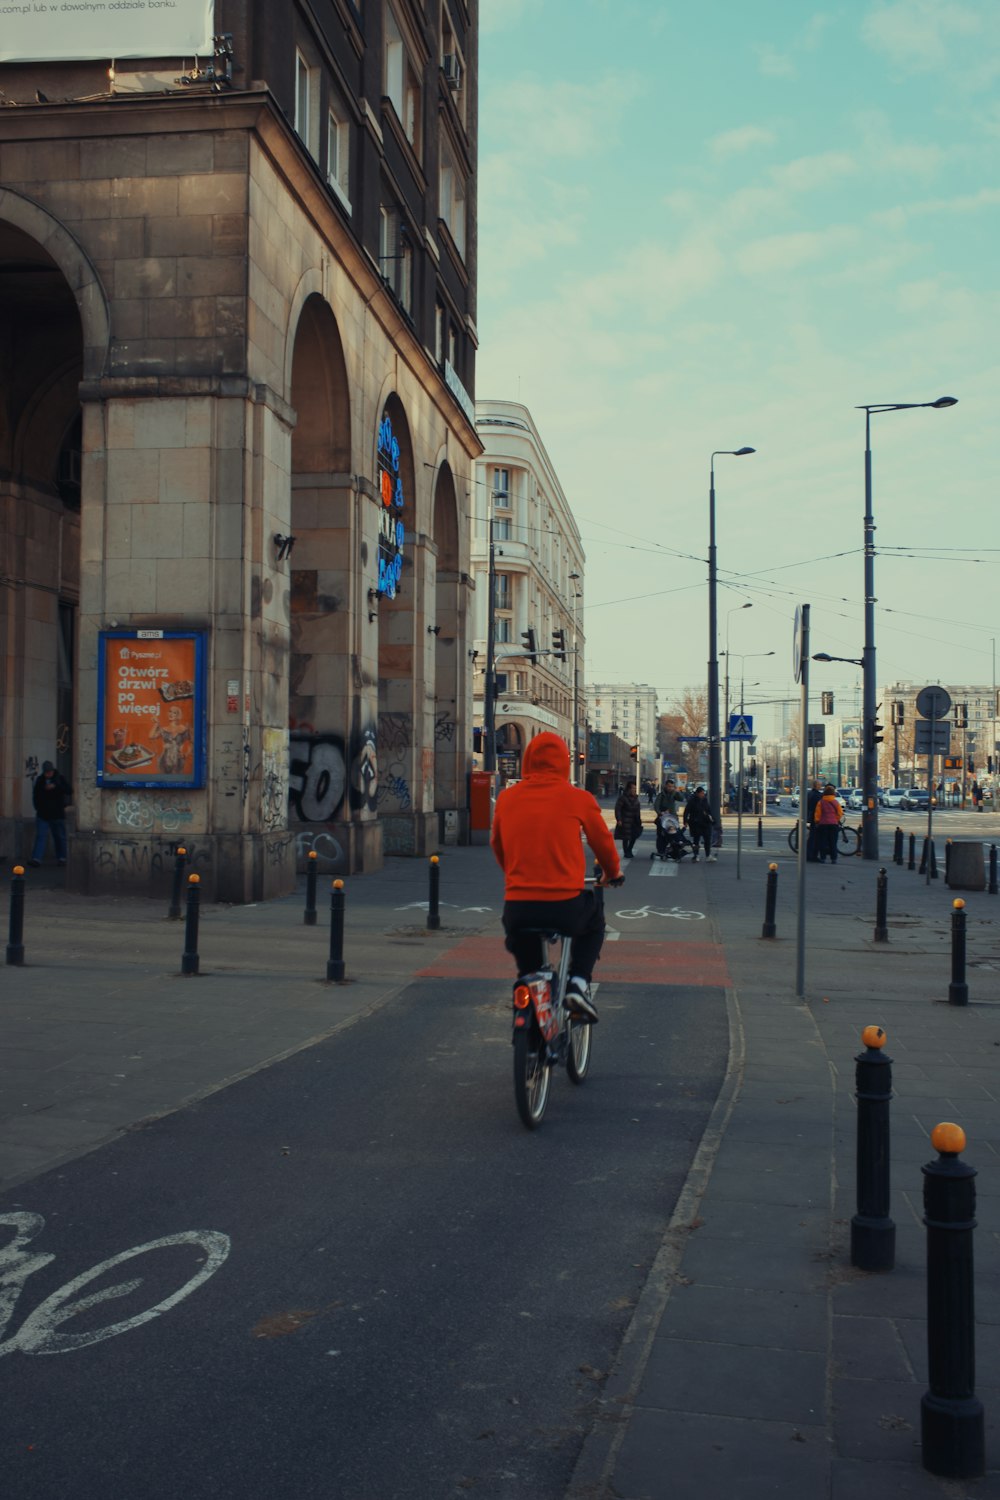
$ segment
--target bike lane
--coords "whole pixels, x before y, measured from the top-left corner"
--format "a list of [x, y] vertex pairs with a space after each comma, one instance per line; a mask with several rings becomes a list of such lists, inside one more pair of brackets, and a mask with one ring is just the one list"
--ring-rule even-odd
[[[466, 1493], [560, 1495], [716, 1096], [726, 1059], [726, 1022], [720, 991], [627, 977], [623, 940], [607, 946], [593, 1074], [581, 1090], [559, 1077], [543, 1128], [532, 1136], [516, 1121], [511, 1084], [508, 959], [494, 938], [504, 977], [417, 978], [392, 1004], [337, 1035], [0, 1198], [6, 1228], [32, 1262], [8, 1254], [0, 1272], [12, 1313], [0, 1351], [0, 1383], [8, 1412], [3, 1467], [17, 1500], [246, 1495], [390, 1500]], [[200, 1235], [123, 1260], [94, 1278], [92, 1269], [139, 1246], [192, 1231]], [[143, 1317], [203, 1274], [203, 1281], [151, 1319]], [[126, 1325], [111, 1337], [86, 1340], [109, 1326]]]

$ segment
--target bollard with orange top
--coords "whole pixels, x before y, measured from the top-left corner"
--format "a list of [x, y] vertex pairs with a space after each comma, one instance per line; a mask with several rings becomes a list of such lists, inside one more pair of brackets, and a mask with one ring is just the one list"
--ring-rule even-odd
[[200, 899], [200, 877], [196, 874], [191, 874], [188, 878], [188, 887], [185, 929], [185, 943], [182, 959], [181, 974], [189, 976], [199, 974], [198, 934]]
[[870, 1025], [863, 1030], [861, 1039], [867, 1049], [856, 1057], [857, 1141], [856, 1165], [857, 1211], [851, 1222], [851, 1264], [863, 1270], [880, 1271], [893, 1269], [895, 1250], [895, 1225], [889, 1214], [890, 1200], [890, 1123], [889, 1106], [892, 1096], [891, 1059], [883, 1051], [887, 1035], [880, 1026]]
[[330, 945], [326, 979], [332, 982], [342, 982], [345, 977], [345, 965], [343, 957], [345, 897], [344, 881], [336, 878], [332, 883], [331, 892], [331, 912]]
[[958, 1006], [968, 1005], [969, 993], [966, 978], [966, 913], [964, 900], [958, 898], [953, 901], [952, 924], [951, 980], [948, 993], [948, 1004]]
[[181, 915], [181, 894], [184, 868], [186, 863], [187, 851], [182, 845], [176, 849], [171, 901], [167, 916], [167, 920], [179, 920]]
[[17, 864], [13, 869], [10, 894], [9, 935], [6, 951], [6, 964], [13, 966], [22, 966], [24, 961], [23, 927], [25, 884], [25, 871], [23, 866]]
[[429, 897], [427, 923], [427, 930], [440, 930], [439, 900], [440, 878], [440, 863], [438, 855], [431, 855], [430, 860], [429, 887]]
[[308, 856], [306, 898], [303, 919], [304, 925], [317, 925], [316, 891], [318, 856], [315, 850], [310, 850]]
[[776, 934], [776, 923], [775, 918], [778, 870], [777, 863], [771, 863], [768, 868], [766, 895], [765, 915], [761, 934], [762, 938], [774, 938]]
[[966, 1145], [966, 1133], [954, 1122], [942, 1122], [932, 1131], [931, 1142], [939, 1157], [924, 1166], [924, 1221], [927, 1232], [927, 1331], [929, 1388], [921, 1401], [921, 1437], [923, 1466], [931, 1472], [943, 1477], [967, 1479], [983, 1475], [985, 1466], [983, 1403], [975, 1396], [975, 1340], [973, 1234], [976, 1223], [975, 1169], [959, 1158]]

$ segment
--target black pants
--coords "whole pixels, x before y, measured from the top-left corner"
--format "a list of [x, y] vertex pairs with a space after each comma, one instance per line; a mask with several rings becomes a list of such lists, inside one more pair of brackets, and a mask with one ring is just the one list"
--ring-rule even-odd
[[818, 854], [820, 862], [824, 862], [828, 856], [832, 864], [836, 863], [838, 855], [839, 825], [835, 824], [821, 824], [818, 828]]
[[623, 850], [623, 856], [631, 859], [635, 842], [640, 835], [641, 830], [637, 829], [630, 832], [623, 832], [622, 840]]
[[506, 936], [505, 946], [514, 956], [519, 975], [540, 969], [544, 960], [543, 940], [537, 933], [525, 932], [524, 928], [545, 928], [571, 935], [571, 974], [590, 980], [603, 944], [605, 929], [602, 892], [589, 887], [573, 898], [559, 901], [505, 901], [502, 920]]
[[703, 842], [706, 857], [711, 854], [711, 840], [713, 824], [689, 824], [689, 832], [694, 843], [695, 857], [697, 857], [701, 845]]

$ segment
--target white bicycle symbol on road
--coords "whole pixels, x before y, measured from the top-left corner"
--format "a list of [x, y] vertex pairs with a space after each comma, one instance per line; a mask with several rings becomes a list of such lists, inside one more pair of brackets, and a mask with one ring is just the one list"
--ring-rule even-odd
[[616, 917], [626, 920], [637, 920], [652, 916], [671, 918], [683, 921], [694, 920], [705, 920], [705, 914], [696, 911], [682, 909], [676, 906], [668, 910], [655, 909], [647, 905], [640, 908], [620, 910], [615, 913]]
[[[0, 1225], [13, 1228], [15, 1238], [0, 1251], [0, 1357], [18, 1350], [27, 1354], [57, 1354], [83, 1348], [138, 1327], [174, 1307], [211, 1277], [225, 1261], [230, 1251], [230, 1238], [221, 1232], [193, 1230], [150, 1241], [109, 1258], [57, 1289], [27, 1316], [15, 1334], [3, 1338], [27, 1278], [56, 1259], [51, 1252], [28, 1252], [23, 1248], [45, 1228], [45, 1218], [33, 1212], [17, 1212], [0, 1215]], [[129, 1296], [144, 1284], [142, 1276], [105, 1287], [87, 1296], [77, 1296], [81, 1289], [122, 1264], [149, 1252], [187, 1244], [204, 1251], [204, 1261], [188, 1280], [153, 1306], [107, 1326], [75, 1334], [59, 1332], [61, 1324], [111, 1299]]]

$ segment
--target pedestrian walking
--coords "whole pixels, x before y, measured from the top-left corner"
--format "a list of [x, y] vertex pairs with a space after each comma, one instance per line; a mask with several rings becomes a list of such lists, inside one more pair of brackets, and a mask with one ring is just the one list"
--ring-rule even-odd
[[843, 814], [843, 810], [832, 784], [827, 783], [816, 806], [814, 817], [817, 828], [817, 840], [818, 862], [823, 863], [829, 858], [831, 864], [836, 864], [838, 856], [838, 843], [839, 829]]
[[982, 812], [983, 794], [983, 790], [977, 779], [972, 782], [971, 795], [974, 807], [977, 812]]
[[807, 832], [806, 856], [807, 862], [816, 862], [818, 858], [818, 826], [815, 821], [815, 814], [816, 808], [823, 795], [822, 786], [818, 779], [814, 779], [807, 795]]
[[683, 821], [690, 833], [695, 847], [693, 862], [697, 862], [699, 855], [699, 848], [703, 843], [707, 862], [715, 862], [717, 858], [712, 849], [712, 830], [716, 823], [715, 813], [709, 802], [703, 786], [698, 786], [685, 807]]
[[662, 858], [666, 856], [667, 840], [667, 828], [662, 820], [665, 815], [669, 819], [678, 820], [678, 805], [683, 799], [672, 777], [668, 777], [656, 798], [654, 805], [656, 816], [655, 828], [656, 844], [656, 854]]
[[52, 762], [47, 760], [43, 764], [41, 773], [34, 781], [32, 798], [36, 816], [36, 833], [31, 857], [28, 862], [31, 867], [40, 866], [51, 833], [58, 864], [63, 867], [67, 862], [66, 811], [72, 800], [72, 792], [67, 782], [56, 770]]
[[627, 784], [615, 804], [615, 814], [616, 824], [620, 827], [624, 858], [631, 858], [635, 842], [642, 834], [642, 810], [638, 795], [633, 784]]

